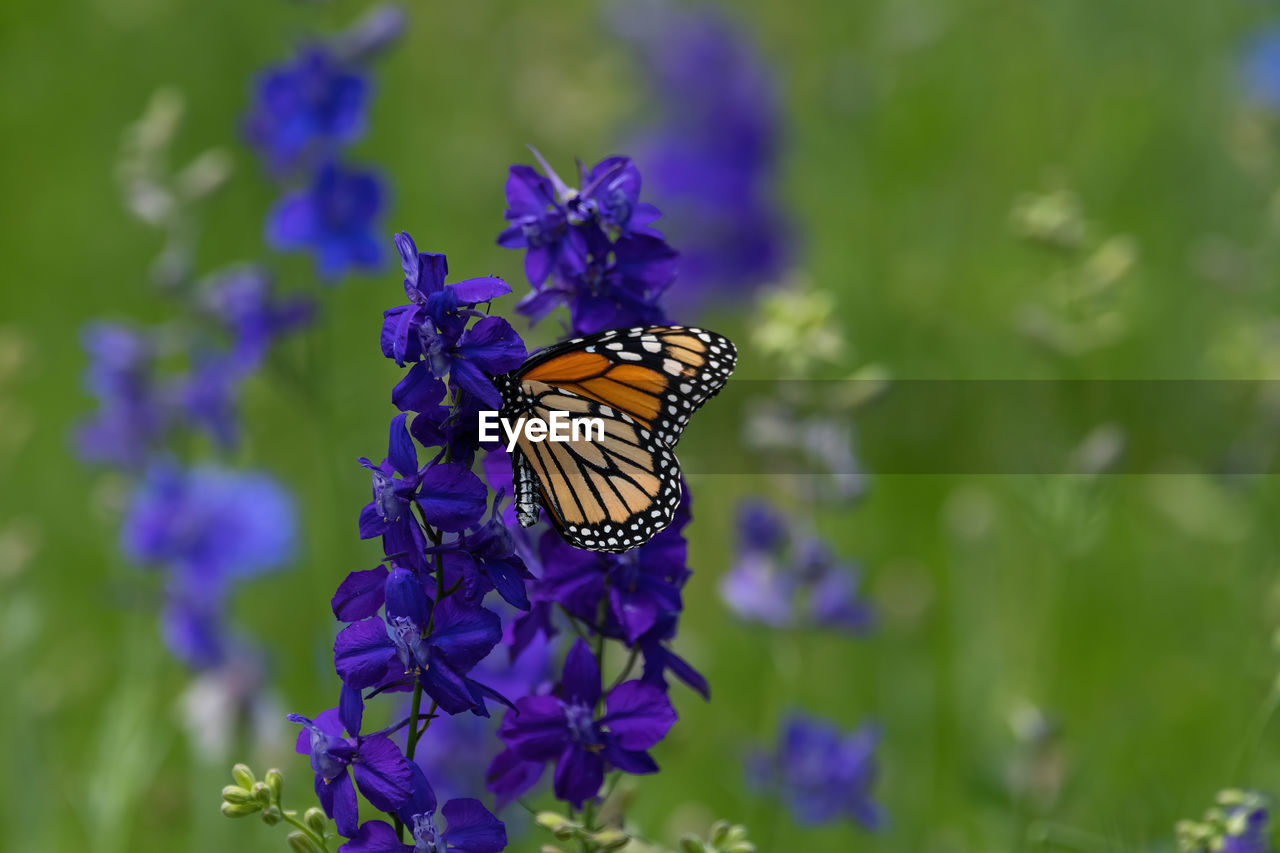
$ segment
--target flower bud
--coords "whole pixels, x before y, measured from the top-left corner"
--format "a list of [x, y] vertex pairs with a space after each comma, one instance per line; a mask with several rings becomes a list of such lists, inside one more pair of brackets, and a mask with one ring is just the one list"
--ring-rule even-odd
[[279, 803], [282, 797], [283, 775], [279, 769], [275, 768], [270, 768], [265, 777], [265, 781], [271, 793], [272, 802]]
[[233, 778], [240, 787], [247, 789], [251, 789], [256, 781], [254, 774], [248, 765], [241, 763], [236, 763], [232, 769], [232, 774]]
[[261, 805], [266, 806], [271, 805], [272, 799], [271, 794], [271, 790], [265, 782], [256, 782], [252, 788], [252, 794], [258, 801]]
[[222, 798], [225, 802], [237, 805], [257, 805], [257, 801], [249, 790], [236, 785], [228, 785], [223, 788], [221, 794]]
[[549, 811], [542, 811], [535, 816], [535, 820], [538, 824], [551, 832], [559, 839], [572, 839], [580, 828], [578, 824], [557, 813]]
[[587, 840], [594, 843], [602, 853], [621, 849], [629, 843], [631, 839], [625, 832], [614, 828], [608, 828], [587, 836]]
[[232, 818], [244, 817], [255, 813], [260, 810], [257, 803], [236, 804], [224, 801], [221, 806], [221, 811], [224, 816]]
[[309, 836], [300, 831], [293, 831], [287, 837], [288, 843], [293, 853], [321, 853], [321, 850]]
[[680, 841], [680, 849], [681, 853], [713, 853], [702, 840], [692, 836], [683, 836]]
[[262, 810], [262, 816], [263, 820], [267, 825], [272, 826], [280, 822], [282, 818], [282, 813], [278, 806], [270, 805]]
[[304, 813], [304, 823], [313, 831], [322, 836], [324, 835], [328, 827], [328, 819], [322, 809], [313, 806]]

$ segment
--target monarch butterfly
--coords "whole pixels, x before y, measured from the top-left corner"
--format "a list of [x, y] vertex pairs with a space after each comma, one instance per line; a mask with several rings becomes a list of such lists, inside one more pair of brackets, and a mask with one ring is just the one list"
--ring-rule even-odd
[[520, 525], [527, 527], [537, 522], [539, 503], [567, 543], [588, 550], [622, 552], [643, 544], [669, 524], [681, 497], [681, 471], [672, 451], [694, 411], [722, 388], [736, 364], [736, 348], [727, 338], [702, 329], [679, 326], [642, 326], [605, 331], [569, 340], [531, 355], [519, 369], [494, 378], [504, 402], [499, 416], [509, 419], [536, 418], [548, 421], [552, 412], [568, 412], [572, 418], [600, 418], [604, 426], [604, 440], [592, 442], [575, 434], [572, 441], [534, 442], [523, 436], [517, 438], [512, 454], [515, 507]]

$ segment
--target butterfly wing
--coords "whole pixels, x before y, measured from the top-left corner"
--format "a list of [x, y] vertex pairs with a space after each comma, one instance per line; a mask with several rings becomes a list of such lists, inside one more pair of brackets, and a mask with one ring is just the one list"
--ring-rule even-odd
[[550, 423], [552, 412], [568, 412], [571, 419], [598, 419], [604, 430], [603, 441], [598, 434], [581, 430], [567, 441], [530, 441], [522, 431], [513, 450], [517, 514], [522, 525], [532, 524], [536, 519], [539, 501], [564, 539], [575, 547], [601, 551], [622, 552], [642, 544], [670, 523], [681, 498], [681, 483], [678, 462], [665, 442], [626, 413], [544, 383], [522, 382], [523, 406], [511, 405], [506, 416], [538, 417]]
[[692, 413], [723, 387], [736, 363], [736, 347], [725, 337], [702, 329], [681, 326], [647, 326], [612, 330], [570, 340], [534, 354], [514, 375], [523, 383], [544, 383], [628, 414], [670, 448], [676, 445]]

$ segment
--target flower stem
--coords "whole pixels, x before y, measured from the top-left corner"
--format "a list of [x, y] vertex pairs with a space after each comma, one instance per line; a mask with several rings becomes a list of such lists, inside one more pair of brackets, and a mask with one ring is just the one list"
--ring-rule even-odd
[[283, 819], [288, 823], [296, 828], [318, 845], [324, 853], [329, 853], [325, 837], [315, 832], [303, 822], [298, 820], [295, 811], [282, 811], [281, 814]]

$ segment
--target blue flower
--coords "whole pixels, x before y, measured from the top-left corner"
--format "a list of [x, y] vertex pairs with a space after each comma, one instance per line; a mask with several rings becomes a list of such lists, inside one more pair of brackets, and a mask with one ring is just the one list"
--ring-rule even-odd
[[313, 44], [302, 47], [292, 60], [264, 70], [255, 83], [253, 102], [242, 124], [246, 140], [255, 149], [269, 170], [275, 173], [287, 172], [311, 158], [327, 155], [338, 146], [356, 141], [365, 131], [370, 84], [366, 77], [338, 58], [325, 45]]
[[378, 219], [385, 205], [385, 191], [379, 177], [372, 171], [349, 169], [328, 162], [318, 171], [309, 187], [287, 195], [272, 209], [267, 222], [266, 237], [271, 248], [283, 251], [294, 250], [310, 251], [315, 257], [317, 272], [322, 279], [333, 282], [352, 268], [374, 271], [382, 266], [383, 253], [376, 235], [380, 229]]
[[356, 834], [358, 827], [358, 807], [352, 777], [363, 795], [376, 807], [385, 812], [393, 812], [406, 802], [413, 792], [411, 766], [394, 742], [384, 734], [360, 735], [362, 708], [358, 692], [345, 690], [339, 707], [322, 713], [314, 721], [297, 714], [288, 714], [288, 720], [304, 725], [296, 745], [297, 753], [309, 755], [315, 777], [315, 791], [327, 815], [335, 820], [339, 833], [349, 837]]
[[854, 819], [870, 830], [878, 828], [885, 822], [882, 810], [871, 798], [871, 788], [878, 773], [874, 753], [879, 741], [878, 728], [866, 726], [845, 734], [834, 723], [801, 714], [792, 714], [782, 723], [776, 752], [757, 762], [755, 783], [777, 791], [798, 823], [819, 824], [841, 819]]

